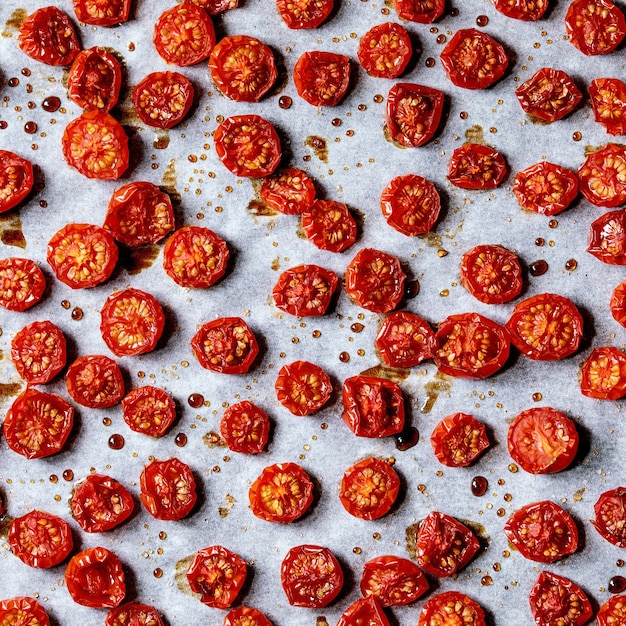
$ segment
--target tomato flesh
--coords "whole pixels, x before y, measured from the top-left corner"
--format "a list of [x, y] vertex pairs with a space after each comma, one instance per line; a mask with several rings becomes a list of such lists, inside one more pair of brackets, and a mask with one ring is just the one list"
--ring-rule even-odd
[[99, 26], [113, 26], [128, 21], [131, 7], [131, 0], [73, 0], [75, 13], [78, 20], [87, 24]]
[[300, 97], [313, 106], [335, 106], [343, 99], [347, 92], [350, 79], [350, 61], [348, 57], [335, 53], [320, 51], [307, 51], [297, 61], [293, 71], [293, 77], [296, 89]]
[[582, 394], [588, 397], [599, 399], [618, 400], [626, 395], [626, 354], [614, 346], [604, 346], [593, 350], [582, 365], [580, 385]]
[[105, 619], [105, 626], [165, 626], [156, 608], [134, 602], [130, 602], [119, 606], [109, 611]]
[[422, 318], [412, 313], [402, 311], [389, 314], [381, 324], [375, 342], [376, 349], [383, 360], [389, 367], [407, 368], [414, 367], [426, 359], [432, 358], [436, 347], [435, 334], [429, 324]]
[[626, 596], [622, 595], [617, 595], [608, 599], [600, 608], [596, 616], [598, 626], [617, 626], [626, 623]]
[[321, 409], [328, 401], [332, 393], [332, 385], [329, 377], [324, 370], [315, 364], [305, 361], [297, 361], [281, 367], [275, 385], [276, 394], [279, 402], [293, 414], [299, 416], [309, 415]]
[[0, 259], [0, 305], [10, 311], [21, 312], [37, 304], [43, 296], [46, 286], [45, 276], [37, 264], [29, 259], [13, 257]]
[[413, 602], [423, 595], [429, 589], [429, 583], [420, 569], [411, 561], [405, 558], [389, 555], [383, 555], [364, 563], [360, 585], [360, 589], [364, 598], [373, 597], [383, 606], [399, 606], [408, 604]]
[[435, 455], [441, 464], [452, 467], [464, 467], [469, 465], [479, 457], [490, 445], [484, 425], [471, 415], [463, 413], [456, 413], [445, 418], [437, 424], [431, 436], [431, 444]]
[[623, 13], [611, 0], [574, 0], [569, 6], [565, 18], [565, 27], [571, 43], [583, 54], [590, 56], [611, 53], [622, 41], [626, 33], [626, 21]]
[[578, 193], [578, 176], [570, 170], [561, 166], [544, 161], [542, 161], [517, 173], [514, 180], [513, 191], [520, 205], [526, 210], [549, 216], [555, 215], [566, 209], [574, 200]]
[[593, 614], [592, 608], [588, 598], [581, 588], [570, 580], [566, 578], [544, 570], [540, 574], [529, 595], [529, 602], [536, 626], [582, 626], [590, 620]]
[[481, 144], [467, 143], [459, 148], [455, 149], [450, 160], [447, 178], [454, 185], [462, 189], [475, 190], [493, 189], [499, 186], [507, 176], [507, 165], [503, 155], [494, 149]]
[[311, 29], [315, 28], [324, 22], [329, 16], [333, 9], [334, 4], [334, 0], [276, 0], [276, 5], [279, 13], [284, 22], [291, 29]]
[[484, 612], [481, 606], [469, 597], [457, 591], [448, 591], [434, 596], [425, 603], [420, 613], [418, 626], [464, 626], [485, 626], [485, 619]]
[[626, 547], [626, 488], [622, 487], [604, 492], [600, 496], [594, 506], [595, 520], [592, 520], [592, 524], [602, 537], [614, 545], [621, 548]]
[[196, 485], [193, 474], [189, 466], [176, 458], [171, 458], [166, 461], [155, 460], [145, 467], [140, 476], [141, 500], [147, 511], [155, 518], [161, 520], [178, 520], [188, 516], [197, 502]]
[[223, 626], [272, 626], [272, 624], [264, 614], [257, 609], [243, 606], [231, 610], [225, 617]]
[[62, 331], [50, 321], [30, 323], [16, 334], [11, 343], [11, 357], [18, 373], [29, 385], [46, 384], [55, 378], [65, 365], [66, 361], [66, 341]]
[[613, 208], [626, 203], [626, 147], [610, 143], [605, 146], [589, 154], [578, 172], [580, 190], [587, 201], [596, 206]]
[[616, 78], [597, 78], [592, 81], [588, 89], [592, 107], [594, 112], [595, 121], [603, 125], [608, 133], [612, 135], [619, 135], [626, 134], [626, 83]]
[[335, 273], [315, 265], [302, 265], [287, 270], [281, 274], [271, 293], [276, 307], [289, 314], [301, 317], [307, 317], [324, 315], [329, 307], [338, 284], [338, 279]]
[[376, 598], [370, 597], [357, 599], [341, 616], [336, 626], [359, 626], [367, 624], [367, 626], [389, 626], [389, 622], [382, 608]]
[[261, 199], [271, 208], [282, 213], [291, 215], [303, 213], [315, 200], [316, 193], [314, 183], [305, 172], [294, 168], [285, 168], [278, 171], [264, 179], [259, 192]]
[[387, 22], [373, 27], [361, 38], [357, 54], [360, 63], [367, 73], [373, 76], [383, 78], [396, 78], [403, 73], [411, 58], [413, 50], [410, 38], [405, 28], [393, 22]]
[[49, 618], [44, 608], [34, 599], [30, 597], [19, 596], [7, 599], [0, 600], [0, 624], [11, 626], [50, 626]]
[[133, 390], [125, 396], [122, 402], [123, 419], [131, 430], [153, 437], [162, 437], [169, 429], [176, 418], [176, 406], [172, 397], [163, 389], [150, 386], [143, 386]]
[[400, 18], [414, 22], [426, 24], [431, 23], [438, 19], [443, 14], [445, 7], [445, 0], [393, 0], [393, 5]]
[[542, 18], [547, 9], [549, 4], [549, 0], [495, 0], [494, 5], [496, 10], [508, 17], [525, 21], [536, 21]]
[[0, 214], [5, 212], [17, 206], [27, 198], [33, 188], [34, 182], [34, 176], [32, 163], [16, 154], [6, 150], [0, 150]]
[[68, 86], [68, 96], [73, 102], [86, 111], [98, 110], [108, 113], [117, 103], [121, 89], [122, 73], [121, 64], [114, 55], [102, 48], [93, 47], [79, 53], [71, 67], [67, 78]]
[[318, 200], [314, 201], [306, 208], [302, 212], [301, 224], [308, 240], [312, 242], [317, 248], [328, 251], [338, 253], [343, 251], [355, 243], [357, 235], [357, 225], [355, 220], [348, 208], [345, 204], [336, 201]]
[[194, 87], [190, 80], [179, 72], [153, 72], [144, 77], [134, 88], [132, 94], [133, 108], [143, 123], [149, 126], [164, 129], [170, 129], [183, 121], [192, 106], [194, 98]]
[[266, 412], [259, 407], [248, 401], [243, 401], [230, 406], [226, 409], [220, 423], [220, 432], [231, 451], [246, 454], [255, 454], [263, 451], [269, 439], [270, 421]]
[[99, 408], [107, 408], [117, 405], [122, 399], [124, 395], [124, 384], [122, 374], [118, 364], [112, 359], [103, 355], [90, 355], [77, 358], [69, 367], [66, 376], [66, 381], [68, 392], [75, 401], [83, 406], [94, 409]]
[[626, 280], [616, 286], [612, 293], [609, 305], [612, 316], [620, 325], [626, 327]]
[[588, 252], [604, 263], [611, 265], [626, 265], [626, 211], [620, 209], [613, 211], [609, 211], [591, 223], [589, 242], [587, 249]]
[[42, 63], [53, 66], [67, 65], [71, 63], [79, 53], [80, 45], [73, 26], [67, 14], [54, 6], [48, 6], [37, 10], [26, 18], [22, 24], [19, 32], [18, 41], [19, 48], [31, 58]]

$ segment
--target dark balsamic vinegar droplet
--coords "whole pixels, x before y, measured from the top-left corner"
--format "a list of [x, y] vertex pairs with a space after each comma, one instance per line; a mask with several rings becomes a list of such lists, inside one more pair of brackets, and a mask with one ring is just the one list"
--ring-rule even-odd
[[472, 479], [471, 486], [471, 490], [473, 495], [477, 497], [483, 496], [486, 492], [488, 488], [488, 482], [486, 478], [482, 476], [476, 476]]

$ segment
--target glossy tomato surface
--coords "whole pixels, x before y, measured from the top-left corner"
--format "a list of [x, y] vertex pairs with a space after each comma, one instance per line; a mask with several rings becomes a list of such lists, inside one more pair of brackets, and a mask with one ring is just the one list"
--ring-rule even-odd
[[129, 18], [131, 6], [131, 0], [73, 0], [75, 14], [78, 20], [87, 24], [98, 26], [112, 26], [121, 23], [126, 22]]
[[494, 5], [495, 9], [508, 17], [525, 21], [535, 21], [541, 19], [549, 6], [549, 0], [495, 0]]
[[69, 367], [66, 376], [66, 383], [69, 395], [79, 404], [92, 409], [112, 407], [120, 402], [124, 395], [124, 383], [121, 371], [116, 361], [104, 355], [90, 355], [77, 358]]
[[80, 52], [74, 61], [68, 73], [67, 82], [68, 96], [73, 102], [86, 111], [97, 110], [108, 112], [117, 104], [120, 93], [122, 78], [122, 71], [121, 64], [115, 56], [103, 48], [97, 46]]
[[565, 18], [565, 27], [571, 43], [582, 53], [589, 56], [607, 54], [613, 51], [622, 41], [626, 33], [626, 22], [623, 11], [610, 0], [574, 0], [569, 6]]
[[580, 383], [581, 393], [585, 396], [598, 399], [616, 400], [626, 396], [626, 354], [614, 346], [603, 346], [593, 350], [585, 360], [581, 368], [580, 377]]
[[50, 626], [49, 618], [43, 606], [37, 602], [34, 598], [23, 596], [19, 596], [11, 598], [0, 600], [0, 623], [5, 623], [9, 626]]
[[578, 171], [580, 191], [587, 201], [596, 206], [613, 208], [626, 203], [626, 178], [622, 175], [626, 165], [626, 146], [610, 143], [588, 154], [584, 162]]
[[307, 361], [296, 361], [282, 367], [278, 374], [275, 385], [276, 395], [279, 402], [293, 414], [299, 416], [309, 415], [321, 409], [329, 401], [332, 391], [332, 384], [328, 375], [322, 368], [315, 364]]
[[332, 200], [318, 200], [314, 201], [302, 211], [301, 224], [306, 237], [319, 249], [338, 253], [343, 251], [355, 243], [357, 236], [357, 224], [349, 209], [345, 204]]
[[105, 626], [165, 626], [161, 618], [157, 609], [151, 606], [130, 602], [119, 606], [109, 611], [105, 619]]
[[583, 626], [593, 617], [593, 611], [589, 599], [581, 588], [570, 580], [562, 576], [543, 570], [529, 593], [529, 604], [536, 626], [552, 626], [557, 623], [566, 626]]
[[494, 149], [482, 144], [468, 143], [454, 150], [450, 159], [447, 178], [454, 185], [462, 189], [475, 190], [495, 189], [504, 181], [508, 172], [507, 165], [503, 155]]
[[376, 350], [386, 365], [391, 367], [406, 368], [414, 367], [424, 360], [432, 358], [436, 347], [435, 334], [427, 321], [411, 312], [399, 311], [390, 313], [383, 321], [380, 326], [375, 341]]
[[20, 377], [30, 385], [46, 384], [56, 377], [66, 364], [66, 342], [65, 337], [61, 329], [50, 321], [29, 323], [17, 333], [11, 342], [11, 358]]
[[19, 30], [18, 45], [23, 52], [36, 61], [52, 66], [69, 65], [75, 58], [79, 52], [80, 46], [74, 27], [68, 15], [53, 5], [38, 9], [24, 20]]
[[617, 595], [608, 599], [600, 608], [596, 616], [598, 626], [607, 626], [618, 625], [626, 623], [626, 596], [622, 595]]
[[490, 443], [486, 432], [485, 425], [480, 422], [472, 415], [458, 412], [445, 418], [437, 424], [431, 435], [431, 444], [435, 455], [441, 464], [451, 467], [463, 467], [469, 465], [474, 461], [489, 447]]
[[425, 24], [431, 23], [438, 19], [443, 14], [445, 7], [445, 0], [393, 0], [393, 5], [400, 18], [414, 22]]
[[592, 222], [590, 229], [589, 241], [587, 251], [603, 263], [610, 265], [626, 265], [626, 211], [622, 208], [616, 210], [607, 212]]
[[123, 419], [131, 430], [154, 437], [161, 437], [169, 430], [176, 418], [176, 406], [172, 397], [162, 388], [150, 386], [143, 386], [134, 389], [123, 398], [122, 403]]
[[155, 518], [161, 520], [179, 520], [189, 515], [197, 502], [196, 483], [191, 468], [177, 458], [171, 458], [165, 461], [155, 460], [146, 466], [140, 475], [141, 500], [147, 511]]
[[134, 88], [132, 92], [132, 98], [133, 108], [143, 123], [149, 126], [164, 129], [170, 129], [182, 122], [187, 115], [193, 103], [194, 97], [194, 87], [190, 80], [185, 76], [177, 72], [165, 71], [167, 72], [153, 72], [144, 77]]
[[312, 317], [324, 315], [329, 307], [338, 284], [338, 279], [335, 273], [316, 265], [301, 265], [287, 270], [282, 273], [272, 291], [272, 296], [276, 307], [289, 314], [301, 317]]
[[456, 591], [450, 591], [437, 594], [429, 599], [424, 605], [419, 616], [418, 626], [454, 626], [459, 623], [468, 626], [486, 626], [485, 618], [483, 609], [479, 604], [468, 596]]
[[316, 28], [320, 25], [328, 18], [334, 7], [334, 0], [300, 0], [296, 3], [289, 0], [276, 0], [276, 6], [280, 16], [287, 26], [291, 29], [312, 29]]
[[358, 599], [343, 612], [336, 626], [358, 626], [366, 624], [369, 626], [389, 626], [390, 623], [387, 618], [382, 607], [376, 598], [372, 597], [367, 597]]
[[17, 206], [27, 198], [33, 188], [34, 182], [34, 176], [32, 163], [28, 160], [12, 152], [5, 150], [0, 150], [0, 214], [5, 212]]
[[594, 114], [595, 121], [603, 125], [608, 133], [612, 135], [621, 135], [626, 134], [626, 83], [616, 78], [595, 78], [590, 84], [588, 90]]
[[592, 524], [602, 537], [614, 545], [621, 548], [626, 547], [626, 488], [622, 487], [617, 488], [602, 493], [594, 505], [595, 520], [592, 520]]
[[612, 317], [622, 326], [626, 327], [626, 281], [623, 281], [615, 287], [612, 293], [609, 305]]
[[223, 626], [272, 626], [272, 624], [266, 616], [260, 610], [250, 607], [242, 606], [231, 610], [229, 612], [225, 617]]
[[408, 604], [413, 602], [423, 595], [429, 588], [428, 580], [416, 564], [408, 559], [392, 555], [383, 555], [370, 560], [364, 564], [360, 584], [361, 593], [364, 598], [373, 597], [383, 606], [399, 606]]
[[312, 204], [316, 196], [315, 186], [312, 180], [304, 171], [293, 168], [284, 168], [277, 171], [264, 179], [259, 192], [261, 199], [271, 208], [282, 213], [290, 215], [300, 214]]
[[293, 71], [293, 79], [299, 96], [313, 106], [335, 106], [343, 99], [347, 92], [350, 80], [350, 59], [344, 55], [322, 51], [307, 51], [297, 61]]
[[239, 5], [239, 0], [189, 0], [194, 4], [203, 8], [212, 16], [237, 8]]
[[246, 400], [232, 405], [226, 409], [220, 422], [220, 433], [230, 450], [236, 452], [244, 454], [256, 454], [262, 452], [268, 443], [271, 423], [267, 414], [263, 409]]
[[362, 36], [357, 53], [359, 62], [365, 71], [372, 76], [391, 79], [396, 78], [404, 72], [413, 54], [413, 47], [408, 33], [405, 28], [395, 22], [386, 22], [371, 28]]
[[38, 303], [43, 296], [46, 286], [45, 276], [37, 264], [29, 259], [16, 257], [0, 258], [0, 306], [10, 311], [22, 312]]

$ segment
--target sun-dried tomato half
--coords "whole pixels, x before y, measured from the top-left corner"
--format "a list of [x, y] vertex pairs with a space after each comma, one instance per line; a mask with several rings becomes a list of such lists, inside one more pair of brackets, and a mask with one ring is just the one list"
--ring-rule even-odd
[[165, 626], [156, 608], [154, 607], [133, 602], [129, 602], [109, 611], [105, 619], [105, 626]]
[[165, 461], [155, 460], [145, 467], [140, 475], [141, 501], [147, 511], [155, 518], [161, 520], [179, 520], [188, 516], [197, 502], [196, 484], [192, 470], [188, 465], [176, 458], [171, 458]]
[[437, 424], [431, 435], [431, 444], [435, 455], [441, 464], [451, 467], [464, 467], [469, 465], [479, 457], [490, 445], [486, 432], [485, 425], [477, 420], [474, 416], [459, 412], [445, 418]]
[[379, 601], [373, 597], [367, 597], [358, 599], [343, 612], [336, 626], [360, 626], [366, 624], [369, 626], [390, 626], [390, 623]]
[[447, 178], [454, 185], [462, 189], [475, 190], [493, 189], [499, 186], [507, 176], [507, 165], [503, 155], [496, 150], [481, 144], [467, 143], [454, 150], [450, 160]]
[[44, 608], [34, 599], [30, 597], [20, 596], [0, 601], [0, 623], [10, 626], [50, 626], [49, 618]]
[[176, 419], [176, 406], [172, 397], [164, 390], [158, 387], [144, 386], [132, 390], [122, 400], [123, 419], [131, 430], [154, 437], [161, 437], [166, 433]]
[[276, 0], [276, 6], [281, 17], [287, 26], [291, 29], [311, 29], [315, 28], [325, 21], [333, 10], [334, 0]]
[[264, 179], [259, 192], [261, 199], [271, 208], [282, 213], [291, 215], [300, 214], [310, 206], [315, 199], [316, 193], [314, 183], [305, 172], [294, 168], [285, 168], [278, 171]]
[[619, 324], [626, 328], [626, 281], [624, 281], [616, 286], [612, 293], [609, 305], [612, 316]]
[[301, 223], [308, 240], [320, 249], [338, 253], [343, 251], [355, 243], [357, 235], [357, 224], [348, 207], [344, 204], [336, 201], [316, 200], [302, 211]]
[[592, 205], [613, 208], [626, 203], [626, 147], [611, 143], [587, 155], [585, 161], [578, 171], [580, 190], [583, 195]]
[[364, 34], [360, 41], [357, 54], [360, 63], [367, 73], [373, 76], [383, 78], [396, 78], [404, 72], [411, 58], [413, 51], [412, 44], [408, 32], [399, 24], [392, 22], [387, 22], [373, 27]]
[[321, 316], [325, 314], [330, 304], [338, 284], [338, 279], [335, 273], [315, 265], [301, 265], [287, 270], [282, 273], [273, 289], [272, 294], [275, 305], [283, 311], [292, 315], [303, 317]]
[[597, 78], [592, 81], [588, 89], [592, 107], [594, 112], [595, 121], [603, 125], [608, 133], [612, 135], [621, 135], [626, 134], [626, 83], [616, 78]]
[[78, 20], [86, 24], [101, 26], [113, 26], [128, 21], [131, 7], [131, 0], [73, 0], [75, 14]]
[[14, 153], [6, 150], [0, 150], [0, 214], [5, 212], [17, 206], [28, 197], [33, 187], [34, 181], [33, 165], [29, 160], [25, 159]]
[[571, 43], [583, 54], [590, 56], [611, 53], [622, 41], [626, 33], [626, 22], [623, 12], [611, 0], [574, 0], [569, 6], [565, 18], [565, 27]]
[[617, 595], [608, 599], [600, 608], [596, 616], [598, 626], [617, 626], [626, 623], [626, 596], [622, 595]]
[[281, 367], [276, 380], [275, 387], [277, 398], [281, 404], [293, 414], [299, 416], [309, 415], [321, 409], [328, 401], [332, 392], [332, 385], [329, 377], [323, 369], [315, 364], [305, 361], [296, 361]]
[[296, 89], [300, 97], [313, 106], [335, 106], [343, 99], [348, 89], [350, 78], [350, 59], [346, 56], [330, 52], [320, 51], [307, 51], [297, 61], [293, 71], [293, 77]]
[[580, 587], [567, 578], [558, 575], [544, 570], [540, 574], [529, 594], [529, 601], [531, 610], [536, 626], [583, 626], [593, 617], [593, 611], [589, 600]]
[[431, 23], [439, 18], [443, 14], [445, 7], [445, 0], [393, 0], [393, 5], [400, 18], [414, 22], [426, 24]]
[[581, 369], [580, 380], [581, 393], [586, 396], [599, 399], [616, 400], [626, 395], [626, 354], [614, 346], [603, 346], [592, 351], [583, 364]]
[[391, 555], [383, 555], [367, 561], [364, 565], [360, 585], [360, 589], [364, 598], [373, 597], [383, 606], [402, 606], [413, 602], [423, 595], [429, 588], [429, 584], [426, 578], [417, 565], [408, 559]]
[[107, 408], [118, 404], [124, 396], [124, 383], [121, 371], [116, 361], [104, 355], [90, 355], [77, 358], [68, 368], [66, 376], [66, 382], [68, 393], [78, 403], [89, 408]]
[[626, 487], [620, 487], [602, 493], [594, 506], [595, 520], [592, 520], [592, 524], [602, 537], [614, 545], [621, 548], [626, 547]]
[[437, 594], [427, 600], [420, 612], [418, 626], [456, 626], [462, 624], [466, 626], [486, 626], [485, 618], [483, 609], [479, 604], [468, 596], [456, 591], [449, 591]]
[[621, 209], [613, 211], [609, 211], [591, 223], [589, 243], [587, 249], [588, 252], [604, 263], [612, 265], [626, 265], [626, 211]]
[[380, 325], [375, 342], [376, 349], [383, 360], [389, 367], [407, 368], [414, 367], [426, 359], [432, 358], [436, 348], [435, 333], [426, 321], [413, 313], [403, 311], [390, 313]]
[[525, 21], [536, 21], [542, 18], [547, 9], [549, 4], [549, 0], [495, 0], [494, 5], [495, 9], [504, 15], [508, 17]]
[[218, 14], [239, 7], [239, 0], [189, 0], [194, 4], [203, 8], [212, 16], [218, 15]]
[[272, 626], [272, 624], [266, 616], [260, 610], [250, 607], [242, 606], [231, 610], [225, 617], [223, 626]]
[[0, 305], [10, 311], [22, 312], [38, 303], [43, 296], [46, 286], [45, 276], [37, 264], [29, 259], [13, 257], [0, 259]]
[[251, 402], [243, 401], [232, 405], [226, 409], [220, 422], [220, 433], [230, 450], [236, 452], [244, 454], [256, 454], [262, 452], [267, 444], [269, 439], [270, 423], [269, 417], [265, 411]]
[[194, 87], [190, 80], [185, 76], [177, 72], [153, 72], [144, 77], [134, 88], [132, 92], [132, 103], [135, 111], [143, 123], [149, 126], [164, 129], [170, 129], [183, 121], [192, 106], [194, 97]]
[[555, 215], [566, 209], [574, 200], [578, 193], [578, 177], [574, 172], [566, 168], [546, 161], [542, 161], [519, 172], [515, 176], [513, 187], [513, 191], [520, 205], [526, 210], [549, 216]]

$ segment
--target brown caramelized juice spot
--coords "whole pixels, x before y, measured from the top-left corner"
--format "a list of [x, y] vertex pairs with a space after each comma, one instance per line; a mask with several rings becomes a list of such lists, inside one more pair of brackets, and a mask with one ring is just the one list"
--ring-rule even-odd
[[530, 264], [529, 269], [530, 274], [535, 277], [543, 275], [548, 271], [548, 263], [544, 260], [540, 259], [535, 261]]
[[485, 144], [484, 134], [483, 128], [479, 125], [474, 125], [465, 132], [465, 137], [468, 142], [480, 144]]
[[8, 19], [5, 23], [5, 27], [2, 33], [2, 37], [9, 38], [18, 33], [28, 15], [27, 11], [22, 8], [16, 8], [12, 13]]
[[163, 150], [168, 148], [170, 143], [170, 139], [169, 134], [157, 134], [153, 142], [154, 149], [159, 150]]
[[446, 396], [449, 397], [451, 388], [451, 380], [444, 374], [438, 372], [435, 376], [435, 380], [426, 383], [425, 388], [427, 398], [421, 409], [421, 413], [429, 413], [435, 405], [440, 393], [444, 392]]
[[7, 82], [8, 86], [14, 88], [18, 86], [19, 84], [19, 79], [16, 77], [11, 77]]
[[176, 187], [177, 183], [176, 159], [170, 159], [165, 169], [162, 179], [162, 183], [160, 189], [169, 195], [173, 203], [178, 204], [182, 203], [182, 198]]
[[44, 111], [52, 113], [57, 111], [61, 105], [61, 100], [56, 96], [48, 96], [43, 100], [41, 105]]
[[315, 156], [325, 163], [328, 162], [328, 152], [327, 143], [325, 139], [319, 136], [315, 135], [311, 135], [306, 138], [305, 145], [306, 145], [313, 149]]
[[11, 246], [18, 247], [22, 249], [26, 249], [26, 241], [22, 229], [22, 223], [20, 217], [16, 215], [0, 215], [0, 241], [7, 246]]
[[210, 448], [223, 447], [227, 447], [226, 443], [216, 431], [210, 431], [203, 436], [202, 440], [205, 445]]
[[123, 448], [125, 443], [124, 437], [120, 434], [114, 434], [109, 438], [108, 443], [109, 447], [114, 450], [119, 450]]
[[7, 398], [15, 396], [19, 394], [22, 387], [21, 383], [0, 383], [0, 398]]
[[418, 443], [419, 439], [419, 431], [414, 427], [410, 426], [404, 428], [395, 438], [396, 444], [396, 448], [400, 451], [406, 451], [412, 448]]
[[186, 575], [188, 570], [196, 555], [192, 554], [176, 562], [175, 569], [175, 581], [179, 591], [185, 594], [193, 597], [194, 595], [189, 586]]
[[387, 367], [383, 365], [376, 365], [361, 372], [360, 374], [366, 376], [370, 376], [387, 379], [397, 383], [399, 383], [407, 379], [410, 374], [410, 370], [408, 369]]
[[419, 528], [421, 524], [421, 520], [417, 522], [408, 526], [405, 530], [405, 540], [406, 544], [405, 547], [408, 554], [411, 559], [415, 561], [417, 560], [416, 545], [417, 535]]
[[260, 199], [253, 199], [247, 204], [247, 209], [250, 214], [256, 217], [276, 216], [279, 213], [273, 209], [266, 204]]
[[158, 257], [160, 250], [159, 246], [155, 244], [144, 244], [139, 246], [124, 249], [120, 255], [120, 262], [129, 275], [136, 275], [152, 266]]
[[471, 490], [473, 495], [477, 497], [483, 496], [486, 492], [488, 488], [488, 482], [486, 478], [482, 476], [475, 476], [471, 482]]

